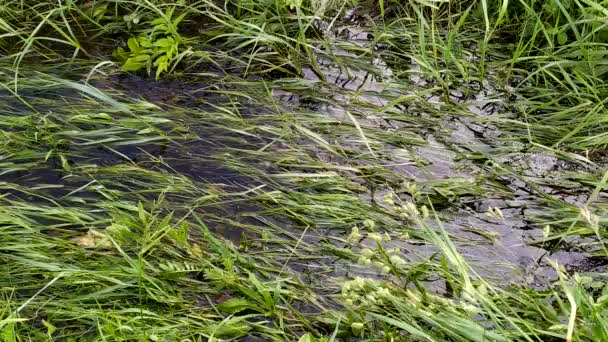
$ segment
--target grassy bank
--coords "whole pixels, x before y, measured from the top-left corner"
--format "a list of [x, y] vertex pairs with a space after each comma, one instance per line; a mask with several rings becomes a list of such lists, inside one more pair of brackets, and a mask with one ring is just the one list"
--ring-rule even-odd
[[608, 6], [600, 1], [292, 1], [144, 1], [6, 2], [0, 6], [0, 301], [0, 336], [7, 341], [180, 341], [184, 340], [365, 341], [608, 341], [608, 306], [606, 226], [605, 61]]

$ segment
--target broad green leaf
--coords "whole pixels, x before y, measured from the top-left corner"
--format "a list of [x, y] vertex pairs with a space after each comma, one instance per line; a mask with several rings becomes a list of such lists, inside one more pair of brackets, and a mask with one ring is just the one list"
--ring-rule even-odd
[[557, 34], [557, 38], [558, 44], [562, 45], [566, 44], [568, 40], [568, 36], [566, 32], [562, 31], [561, 31]]
[[7, 324], [0, 331], [0, 336], [3, 342], [4, 341], [16, 341], [15, 334], [14, 335], [15, 322], [11, 322]]
[[152, 42], [150, 40], [147, 36], [143, 35], [141, 37], [140, 35], [137, 39], [140, 45], [145, 48], [152, 48], [153, 46]]
[[256, 305], [255, 305], [244, 298], [236, 297], [238, 298], [232, 298], [225, 301], [218, 305], [218, 310], [231, 314], [237, 313], [249, 309], [255, 309]]
[[168, 60], [168, 58], [165, 54], [164, 56], [160, 56], [154, 63], [155, 64], [153, 65], [157, 67], [156, 74], [156, 79], [158, 79], [161, 73], [167, 71], [169, 65]]
[[161, 17], [157, 18], [151, 21], [151, 24], [154, 25], [158, 25], [166, 23], [166, 22], [165, 18]]
[[140, 44], [137, 39], [138, 38], [133, 37], [131, 38], [129, 38], [127, 43], [129, 48], [131, 52], [136, 53], [140, 50]]
[[160, 31], [167, 32], [168, 30], [168, 26], [165, 24], [154, 25], [153, 31]]
[[144, 64], [141, 62], [136, 61], [134, 58], [128, 58], [122, 66], [123, 70], [128, 71], [135, 71], [140, 70], [143, 66]]
[[236, 323], [221, 324], [212, 325], [208, 326], [209, 333], [213, 334], [213, 336], [220, 337], [235, 337], [242, 336], [246, 334], [252, 329], [246, 322], [238, 322]]
[[300, 337], [301, 338], [297, 341], [300, 342], [316, 342], [317, 340], [312, 334], [308, 333]]
[[107, 4], [103, 4], [95, 9], [93, 13], [93, 17], [96, 18], [102, 17], [106, 13], [107, 9]]
[[122, 47], [119, 47], [114, 51], [113, 56], [116, 58], [121, 60], [125, 60], [129, 57], [130, 53], [126, 52]]
[[167, 38], [163, 38], [158, 40], [153, 43], [153, 45], [159, 47], [168, 48], [174, 45], [175, 44], [175, 40], [173, 38], [169, 37]]
[[140, 54], [132, 57], [134, 61], [140, 62], [144, 62], [149, 60], [150, 59], [150, 55], [146, 54]]

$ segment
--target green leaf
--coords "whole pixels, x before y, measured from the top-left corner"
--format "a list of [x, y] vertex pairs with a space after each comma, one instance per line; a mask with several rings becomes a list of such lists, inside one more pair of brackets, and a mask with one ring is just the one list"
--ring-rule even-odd
[[113, 56], [116, 58], [122, 61], [122, 60], [126, 60], [129, 56], [131, 54], [127, 52], [121, 47], [119, 47], [114, 51]]
[[140, 54], [133, 56], [132, 59], [137, 62], [144, 62], [149, 61], [151, 57], [147, 54]]
[[416, 337], [425, 339], [429, 341], [433, 341], [433, 338], [429, 335], [422, 329], [419, 328], [415, 323], [411, 323], [405, 320], [398, 320], [387, 316], [374, 313], [370, 313], [370, 315], [389, 324], [404, 330], [413, 336]]
[[310, 333], [308, 333], [300, 337], [301, 338], [297, 341], [300, 342], [315, 342], [318, 340]]
[[71, 170], [70, 164], [69, 163], [66, 157], [62, 154], [59, 154], [60, 158], [62, 167], [65, 171], [70, 172]]
[[114, 118], [110, 115], [106, 113], [97, 113], [99, 114], [94, 114], [93, 117], [96, 118], [102, 119], [110, 121], [114, 120], [112, 119]]
[[175, 9], [175, 7], [169, 7], [165, 13], [165, 16], [170, 23], [171, 21], [171, 19]]
[[15, 323], [11, 322], [7, 324], [0, 331], [0, 337], [2, 341], [16, 341], [15, 335], [14, 333]]
[[269, 292], [269, 288], [267, 287], [261, 282], [257, 278], [254, 273], [249, 273], [249, 281], [255, 286], [258, 293], [259, 294], [261, 294], [265, 305], [266, 303], [267, 307], [271, 307], [275, 304], [273, 299]]
[[608, 65], [596, 65], [598, 66], [594, 66], [593, 69], [595, 76], [602, 76], [608, 73]]
[[167, 64], [168, 62], [168, 56], [166, 55], [162, 55], [158, 57], [153, 64], [154, 66], [158, 66], [163, 64]]
[[285, 3], [287, 7], [291, 10], [292, 10], [296, 9], [296, 5], [297, 3], [297, 7], [301, 7], [303, 3], [303, 0], [285, 0]]
[[156, 79], [158, 79], [161, 73], [167, 71], [169, 65], [168, 60], [168, 56], [164, 55], [157, 58], [153, 65], [157, 67], [156, 74]]
[[50, 338], [53, 334], [57, 329], [54, 325], [49, 322], [45, 320], [42, 320], [42, 324], [47, 328], [47, 334]]
[[185, 12], [172, 21], [173, 26], [174, 26], [176, 29], [179, 24], [185, 17], [187, 13], [188, 12]]
[[165, 20], [163, 17], [158, 17], [160, 18], [157, 18], [151, 21], [152, 26], [153, 25], [156, 25], [165, 24], [166, 21]]
[[160, 25], [155, 25], [153, 29], [154, 32], [159, 31], [168, 32], [168, 26], [165, 24], [158, 24]]
[[255, 309], [256, 306], [248, 301], [247, 299], [238, 297], [236, 298], [232, 298], [225, 301], [218, 305], [218, 310], [231, 314], [237, 313], [249, 309]]
[[92, 16], [95, 18], [103, 17], [105, 14], [107, 10], [107, 4], [103, 4], [95, 9]]
[[154, 46], [159, 47], [168, 48], [172, 47], [175, 43], [175, 41], [173, 38], [169, 37], [170, 38], [163, 38], [158, 40], [154, 42]]
[[562, 45], [566, 44], [568, 40], [568, 36], [566, 32], [562, 31], [561, 31], [557, 34], [557, 38], [558, 44]]
[[139, 218], [142, 223], [147, 224], [147, 214], [143, 206], [143, 204], [142, 202], [138, 202], [138, 214]]
[[127, 43], [130, 50], [130, 51], [135, 53], [139, 51], [140, 49], [140, 45], [137, 39], [138, 38], [133, 37], [131, 38], [129, 38]]
[[188, 224], [184, 222], [179, 227], [172, 229], [168, 231], [168, 235], [172, 237], [177, 243], [178, 244], [183, 247], [188, 245]]
[[132, 72], [140, 70], [144, 65], [144, 63], [138, 61], [134, 58], [128, 58], [122, 66], [123, 70]]
[[244, 335], [248, 333], [251, 329], [251, 327], [245, 323], [237, 324], [225, 324], [209, 325], [207, 328], [210, 334], [212, 334], [217, 337], [239, 337]]
[[149, 37], [145, 36], [146, 35], [142, 35], [138, 37], [137, 40], [142, 47], [147, 48], [152, 48], [153, 46], [152, 42], [150, 41]]

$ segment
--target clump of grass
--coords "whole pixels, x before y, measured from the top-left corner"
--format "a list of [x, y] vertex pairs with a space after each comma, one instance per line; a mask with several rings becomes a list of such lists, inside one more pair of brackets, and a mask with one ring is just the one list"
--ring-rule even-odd
[[[510, 340], [540, 341], [558, 339], [589, 341], [605, 339], [608, 331], [603, 319], [595, 320], [606, 315], [605, 298], [607, 290], [603, 283], [593, 283], [592, 278], [568, 275], [562, 265], [554, 264], [559, 276], [555, 287], [547, 291], [532, 291], [524, 286], [514, 285], [507, 288], [497, 287], [477, 274], [461, 254], [441, 225], [436, 224], [438, 217], [431, 217], [427, 206], [418, 207], [411, 202], [399, 203], [391, 199], [387, 202], [395, 210], [404, 214], [410, 222], [423, 232], [424, 240], [437, 249], [437, 253], [422, 262], [404, 259], [399, 252], [387, 247], [389, 242], [371, 231], [367, 236], [376, 242], [374, 247], [361, 250], [361, 263], [374, 265], [393, 278], [389, 281], [358, 277], [342, 284], [342, 299], [348, 311], [351, 333], [364, 337], [396, 338], [405, 334], [409, 338], [431, 340], [493, 341]], [[445, 280], [439, 295], [423, 284], [431, 279]]]

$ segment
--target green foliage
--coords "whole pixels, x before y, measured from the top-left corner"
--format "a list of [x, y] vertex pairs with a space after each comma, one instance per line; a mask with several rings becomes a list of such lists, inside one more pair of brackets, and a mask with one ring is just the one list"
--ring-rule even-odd
[[160, 16], [144, 24], [146, 27], [141, 34], [136, 37], [129, 38], [127, 43], [128, 47], [128, 52], [119, 47], [115, 52], [114, 56], [122, 61], [122, 69], [133, 72], [144, 69], [149, 73], [155, 68], [155, 76], [157, 80], [162, 73], [168, 71], [169, 66], [177, 62], [179, 55], [179, 49], [182, 39], [178, 32], [178, 24], [185, 18], [186, 12], [174, 18], [175, 7], [171, 7], [164, 13]]
[[309, 333], [302, 336], [298, 339], [298, 342], [329, 342], [330, 340], [326, 337], [320, 337], [318, 338], [313, 335], [314, 334]]
[[302, 7], [303, 3], [303, 0], [284, 0], [284, 3], [286, 7], [293, 11], [294, 9], [295, 11], [296, 7], [298, 8]]

